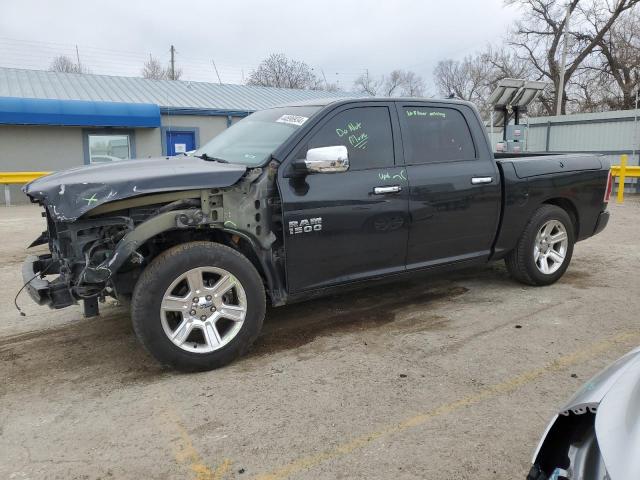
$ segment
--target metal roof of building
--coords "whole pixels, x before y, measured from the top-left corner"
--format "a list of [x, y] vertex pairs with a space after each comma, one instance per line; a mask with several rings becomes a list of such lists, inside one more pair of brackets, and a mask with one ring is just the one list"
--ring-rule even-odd
[[587, 113], [572, 114], [557, 116], [529, 117], [529, 124], [565, 123], [572, 122], [578, 123], [585, 122], [603, 122], [616, 120], [633, 118], [640, 115], [640, 110], [617, 110], [615, 111], [611, 111]]
[[66, 100], [77, 100], [156, 104], [165, 109], [200, 109], [234, 111], [253, 111], [278, 105], [322, 98], [345, 98], [362, 96], [354, 93], [290, 89], [187, 81], [153, 80], [135, 77], [125, 77], [101, 75], [65, 73], [0, 67], [0, 97], [11, 97]]

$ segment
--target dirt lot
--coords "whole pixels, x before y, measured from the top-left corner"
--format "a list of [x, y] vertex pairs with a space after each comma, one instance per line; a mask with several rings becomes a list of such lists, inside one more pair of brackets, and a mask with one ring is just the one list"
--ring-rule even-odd
[[0, 208], [0, 322], [0, 479], [186, 478], [205, 479], [391, 479], [524, 479], [533, 449], [554, 411], [589, 377], [640, 342], [640, 201], [629, 198], [623, 206], [612, 206], [613, 220], [603, 234], [577, 245], [570, 270], [556, 286], [542, 288], [526, 288], [509, 280], [502, 263], [433, 279], [401, 283], [269, 311], [264, 331], [250, 355], [223, 370], [187, 375], [161, 369], [137, 344], [126, 309], [113, 304], [105, 305], [99, 318], [83, 320], [79, 306], [55, 312], [32, 303], [26, 294], [19, 298], [27, 317], [20, 317], [11, 303], [21, 283], [20, 268], [26, 246], [44, 228], [37, 207]]

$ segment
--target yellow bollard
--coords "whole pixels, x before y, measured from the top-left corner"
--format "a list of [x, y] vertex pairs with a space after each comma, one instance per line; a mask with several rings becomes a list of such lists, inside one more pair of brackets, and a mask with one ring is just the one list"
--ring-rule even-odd
[[627, 154], [622, 154], [620, 160], [620, 166], [618, 178], [617, 202], [618, 203], [623, 203], [624, 191], [625, 177], [627, 162], [628, 157]]

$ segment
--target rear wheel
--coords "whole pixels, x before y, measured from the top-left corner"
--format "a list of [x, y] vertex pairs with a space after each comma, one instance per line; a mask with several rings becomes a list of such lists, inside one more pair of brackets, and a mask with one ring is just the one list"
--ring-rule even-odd
[[565, 210], [554, 205], [542, 205], [533, 215], [520, 238], [515, 249], [504, 259], [508, 270], [512, 277], [523, 283], [531, 285], [548, 285], [557, 281], [567, 269], [571, 259], [575, 241], [573, 224], [569, 215]]
[[265, 292], [260, 276], [249, 260], [235, 250], [219, 244], [207, 242], [191, 242], [170, 249], [157, 257], [142, 274], [134, 290], [131, 307], [134, 330], [146, 349], [162, 363], [184, 371], [207, 370], [223, 366], [244, 353], [257, 337], [261, 328], [265, 312]]

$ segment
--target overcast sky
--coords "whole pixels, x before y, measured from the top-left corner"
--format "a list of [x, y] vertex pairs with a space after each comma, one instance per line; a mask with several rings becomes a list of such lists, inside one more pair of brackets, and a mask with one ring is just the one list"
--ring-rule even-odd
[[99, 3], [85, 0], [57, 1], [12, 0], [3, 2], [0, 17], [0, 66], [46, 69], [55, 55], [74, 54], [77, 43], [81, 60], [93, 73], [136, 76], [150, 53], [165, 63], [169, 60], [169, 45], [174, 44], [177, 51], [176, 63], [183, 69], [183, 79], [198, 81], [217, 81], [211, 60], [215, 60], [224, 83], [239, 83], [268, 53], [281, 52], [293, 58], [305, 61], [317, 71], [323, 70], [329, 82], [338, 82], [342, 89], [348, 90], [356, 77], [366, 69], [375, 76], [397, 68], [414, 70], [425, 78], [430, 86], [433, 67], [442, 58], [460, 58], [481, 48], [489, 42], [497, 42], [504, 36], [517, 13], [513, 8], [504, 7], [503, 0], [392, 0], [373, 2], [288, 0], [165, 1], [110, 0]]

